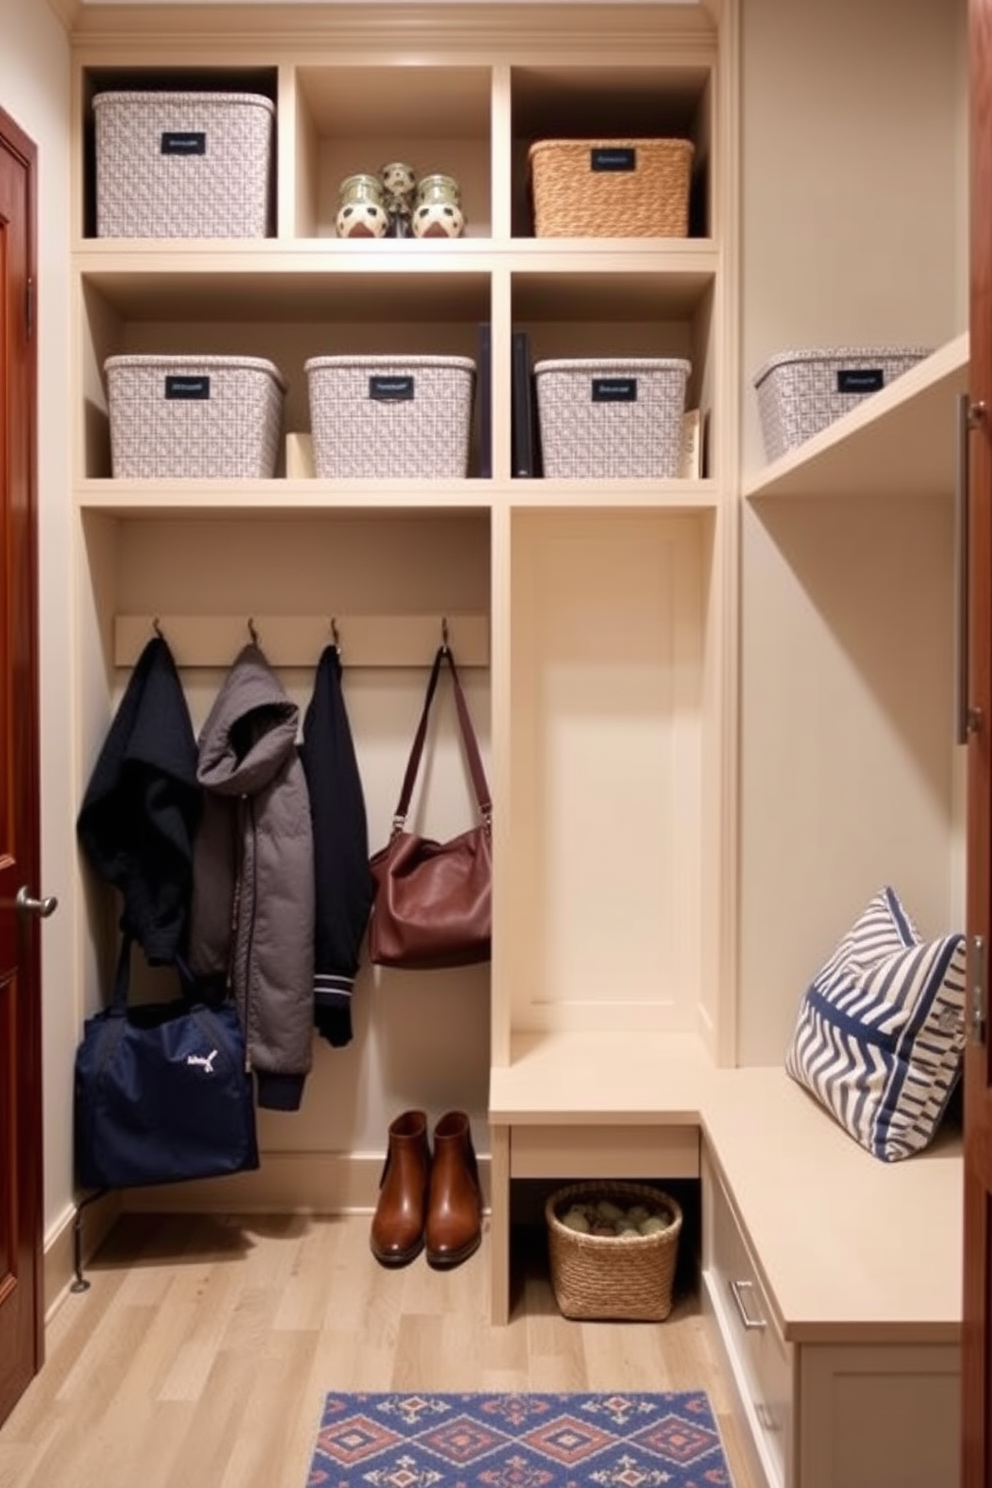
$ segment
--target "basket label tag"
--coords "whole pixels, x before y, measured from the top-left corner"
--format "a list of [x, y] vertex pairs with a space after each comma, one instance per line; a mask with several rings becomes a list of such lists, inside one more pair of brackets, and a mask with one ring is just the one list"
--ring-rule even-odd
[[593, 377], [591, 381], [591, 396], [593, 402], [633, 402], [638, 400], [638, 378]]
[[207, 154], [206, 133], [193, 131], [166, 131], [161, 134], [160, 153], [164, 155], [203, 156]]
[[636, 170], [636, 149], [632, 147], [593, 147], [590, 153], [590, 169], [595, 172], [627, 172]]
[[371, 375], [369, 379], [369, 398], [378, 401], [404, 401], [413, 400], [415, 395], [415, 378], [411, 375], [396, 376], [380, 375]]
[[860, 394], [876, 392], [885, 386], [884, 368], [866, 368], [864, 369], [842, 369], [837, 371], [837, 391], [841, 394]]
[[165, 398], [170, 399], [206, 400], [210, 398], [210, 375], [198, 375], [194, 376], [177, 374], [165, 376]]

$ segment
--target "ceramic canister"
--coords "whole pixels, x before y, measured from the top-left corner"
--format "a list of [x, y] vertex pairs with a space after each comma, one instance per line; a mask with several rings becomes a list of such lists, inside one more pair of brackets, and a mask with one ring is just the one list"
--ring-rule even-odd
[[388, 225], [388, 215], [386, 210], [382, 183], [377, 175], [370, 173], [356, 173], [342, 180], [339, 186], [339, 205], [335, 223], [339, 237], [381, 237], [385, 235]]
[[460, 192], [457, 180], [452, 176], [440, 173], [433, 173], [422, 178], [418, 184], [416, 201], [413, 214], [413, 232], [419, 238], [442, 237], [459, 238], [464, 232], [465, 221], [460, 201]]

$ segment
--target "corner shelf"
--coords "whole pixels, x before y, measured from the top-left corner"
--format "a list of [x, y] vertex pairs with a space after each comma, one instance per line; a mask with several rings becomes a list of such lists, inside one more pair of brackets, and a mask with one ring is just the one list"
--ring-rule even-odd
[[969, 336], [965, 331], [922, 361], [918, 365], [796, 449], [791, 451], [743, 482], [743, 493], [746, 500], [823, 498], [869, 486], [873, 495], [904, 498], [950, 494], [954, 490], [956, 447], [953, 399], [968, 388]]

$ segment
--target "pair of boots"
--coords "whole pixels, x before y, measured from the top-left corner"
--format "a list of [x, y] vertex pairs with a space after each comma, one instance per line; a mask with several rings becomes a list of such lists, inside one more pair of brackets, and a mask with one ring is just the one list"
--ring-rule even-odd
[[428, 1142], [426, 1113], [408, 1110], [390, 1124], [388, 1148], [370, 1234], [370, 1246], [377, 1260], [385, 1266], [402, 1266], [413, 1260], [425, 1247], [427, 1262], [434, 1267], [453, 1267], [477, 1251], [481, 1240], [481, 1192], [468, 1118], [464, 1112], [451, 1111], [439, 1119], [434, 1130], [432, 1156]]

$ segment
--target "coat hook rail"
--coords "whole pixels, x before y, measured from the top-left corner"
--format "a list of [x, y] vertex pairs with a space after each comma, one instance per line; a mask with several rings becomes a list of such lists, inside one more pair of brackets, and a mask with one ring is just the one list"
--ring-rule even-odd
[[[249, 632], [273, 667], [314, 667], [326, 645], [343, 643], [341, 662], [348, 667], [429, 667], [437, 648], [439, 633], [452, 650], [460, 668], [490, 666], [490, 620], [485, 612], [373, 615], [336, 613], [329, 624], [327, 614], [303, 615], [254, 614], [247, 620]], [[242, 615], [118, 614], [113, 623], [113, 663], [121, 668], [133, 666], [157, 626], [181, 668], [227, 668], [245, 643], [246, 618]]]

